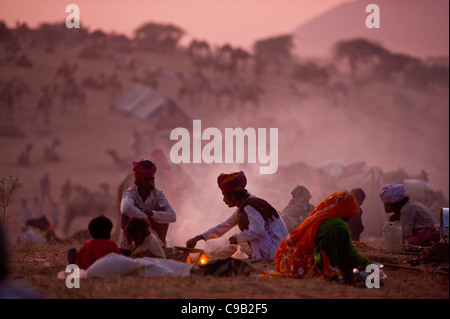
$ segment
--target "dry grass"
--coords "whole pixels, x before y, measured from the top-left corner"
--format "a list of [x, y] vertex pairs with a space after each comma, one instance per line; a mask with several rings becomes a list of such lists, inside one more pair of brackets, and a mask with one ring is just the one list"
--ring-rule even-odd
[[[22, 243], [14, 245], [10, 260], [11, 277], [18, 281], [27, 283], [39, 289], [49, 298], [64, 299], [252, 299], [449, 299], [449, 277], [447, 273], [425, 266], [411, 267], [405, 262], [415, 256], [389, 254], [377, 249], [365, 249], [360, 252], [375, 261], [385, 262], [392, 266], [384, 267], [387, 278], [385, 285], [378, 289], [370, 289], [329, 282], [319, 279], [294, 280], [290, 279], [265, 279], [257, 277], [262, 271], [273, 268], [273, 263], [261, 262], [251, 263], [254, 270], [249, 276], [217, 277], [194, 274], [188, 277], [166, 276], [156, 276], [148, 277], [136, 274], [98, 278], [89, 278], [81, 279], [80, 288], [67, 289], [65, 281], [57, 278], [57, 273], [65, 269], [67, 264], [66, 251], [71, 246], [63, 245], [54, 246]], [[214, 259], [230, 256], [228, 250], [218, 249], [209, 253]]]

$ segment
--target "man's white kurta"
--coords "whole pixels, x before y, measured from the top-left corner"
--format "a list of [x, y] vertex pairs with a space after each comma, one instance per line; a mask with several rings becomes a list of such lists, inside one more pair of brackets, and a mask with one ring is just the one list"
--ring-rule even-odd
[[[133, 184], [123, 193], [120, 208], [121, 213], [131, 218], [140, 218], [147, 219], [147, 215], [143, 212], [150, 209], [153, 213], [152, 220], [158, 223], [171, 223], [176, 221], [176, 213], [174, 212], [163, 191], [155, 188], [150, 194], [144, 202], [138, 192], [137, 186]], [[125, 233], [121, 230], [119, 242], [119, 247], [123, 249], [129, 249], [131, 248], [129, 239]], [[165, 209], [163, 210], [155, 210], [158, 206]]]
[[[256, 258], [263, 258], [273, 260], [277, 249], [282, 240], [288, 235], [288, 231], [282, 217], [277, 218], [273, 216], [272, 219], [265, 221], [260, 213], [256, 209], [249, 205], [246, 205], [243, 210], [248, 214], [249, 223], [248, 228], [235, 235], [238, 242], [249, 242], [250, 245]], [[221, 237], [223, 235], [238, 224], [238, 213], [239, 209], [236, 209], [230, 217], [222, 223], [210, 229], [201, 235], [207, 240]]]

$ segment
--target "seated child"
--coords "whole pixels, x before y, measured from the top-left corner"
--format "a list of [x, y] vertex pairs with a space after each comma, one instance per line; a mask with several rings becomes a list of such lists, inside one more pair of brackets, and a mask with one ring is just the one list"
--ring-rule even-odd
[[[81, 269], [87, 270], [96, 260], [112, 252], [119, 254], [121, 254], [117, 244], [110, 239], [110, 235], [113, 225], [110, 219], [102, 215], [91, 220], [88, 226], [88, 229], [92, 239], [87, 240], [77, 254], [73, 247], [69, 252], [69, 256], [71, 256], [72, 261], [76, 254], [75, 264]], [[68, 263], [73, 263], [70, 259]]]
[[130, 219], [125, 228], [125, 230], [130, 239], [134, 242], [135, 248], [129, 257], [133, 258], [148, 257], [162, 258], [166, 259], [166, 255], [159, 240], [152, 233], [150, 229], [150, 225], [147, 219], [135, 218]]

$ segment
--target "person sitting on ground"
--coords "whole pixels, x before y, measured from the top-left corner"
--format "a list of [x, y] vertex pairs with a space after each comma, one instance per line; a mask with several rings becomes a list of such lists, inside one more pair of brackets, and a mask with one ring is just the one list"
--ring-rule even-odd
[[360, 255], [353, 245], [349, 228], [345, 220], [358, 213], [358, 203], [351, 192], [343, 190], [331, 195], [319, 204], [280, 244], [275, 255], [275, 272], [268, 274], [272, 276], [289, 277], [293, 278], [322, 277], [328, 280], [337, 279], [350, 284], [353, 280], [353, 268], [364, 270], [371, 263], [369, 259]]
[[208, 240], [220, 237], [237, 225], [238, 225], [241, 232], [234, 235], [229, 238], [230, 245], [236, 244], [244, 242], [248, 242], [256, 258], [264, 258], [268, 260], [273, 260], [277, 248], [279, 244], [287, 235], [288, 231], [284, 222], [276, 210], [266, 201], [249, 194], [246, 188], [247, 180], [243, 171], [227, 174], [222, 174], [217, 178], [218, 185], [222, 192], [223, 196], [223, 201], [230, 207], [237, 207], [233, 214], [224, 222], [210, 229], [202, 234], [189, 239], [185, 245], [189, 248], [194, 248], [196, 244], [199, 240]]
[[350, 229], [353, 241], [360, 241], [360, 236], [361, 234], [364, 230], [364, 226], [362, 220], [362, 210], [361, 206], [363, 203], [366, 197], [365, 192], [360, 188], [356, 188], [351, 190], [351, 191], [355, 198], [358, 204], [359, 208], [359, 212], [348, 220], [347, 223]]
[[131, 255], [131, 241], [124, 229], [130, 218], [135, 218], [147, 219], [150, 223], [151, 230], [160, 241], [164, 248], [166, 245], [166, 237], [169, 224], [176, 221], [176, 215], [173, 209], [162, 190], [155, 188], [155, 175], [157, 168], [155, 164], [148, 160], [142, 160], [138, 162], [133, 162], [132, 172], [134, 173], [135, 183], [128, 188], [122, 195], [120, 209], [122, 218], [121, 225], [120, 239], [119, 247], [124, 255]]
[[37, 290], [37, 288], [20, 282], [18, 281], [16, 276], [12, 276], [10, 266], [10, 248], [11, 247], [6, 231], [5, 224], [0, 220], [0, 299], [45, 299], [49, 297], [45, 295], [43, 291]]
[[405, 244], [416, 246], [429, 247], [440, 241], [440, 232], [436, 225], [438, 224], [434, 215], [428, 207], [418, 202], [410, 200], [405, 188], [403, 184], [390, 184], [382, 187], [379, 195], [384, 204], [384, 206], [386, 213], [394, 213], [390, 216], [389, 221], [399, 221], [402, 228], [402, 235]]
[[134, 258], [147, 257], [164, 258], [165, 260], [166, 256], [165, 253], [161, 245], [159, 240], [153, 235], [150, 229], [150, 224], [147, 219], [135, 218], [131, 218], [127, 224], [125, 229], [130, 239], [134, 242], [135, 248], [129, 257]]
[[[86, 241], [78, 252], [74, 251], [73, 249], [68, 251], [69, 257], [69, 264], [74, 263], [81, 269], [87, 269], [97, 260], [110, 253], [114, 253], [121, 254], [119, 249], [116, 243], [109, 239], [113, 225], [110, 219], [102, 215], [91, 220], [88, 226], [89, 232], [92, 238]], [[76, 256], [75, 263], [72, 259]]]
[[291, 193], [292, 194], [292, 198], [287, 206], [282, 210], [281, 215], [286, 225], [289, 232], [295, 229], [314, 208], [314, 207], [310, 202], [311, 196], [309, 191], [306, 187], [298, 185]]

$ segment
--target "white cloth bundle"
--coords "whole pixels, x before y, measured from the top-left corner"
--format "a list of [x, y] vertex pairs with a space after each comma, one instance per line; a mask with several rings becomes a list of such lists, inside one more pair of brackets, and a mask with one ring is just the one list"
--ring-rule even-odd
[[87, 269], [87, 277], [102, 277], [116, 275], [128, 274], [138, 269], [142, 269], [144, 274], [147, 276], [162, 276], [166, 275], [189, 276], [190, 272], [194, 265], [168, 259], [145, 257], [132, 259], [132, 258], [114, 253], [111, 253], [99, 259]]
[[[94, 262], [86, 271], [80, 271], [80, 278], [93, 277], [101, 277], [130, 274], [134, 271], [139, 269], [144, 276], [162, 276], [166, 275], [185, 276], [189, 276], [194, 265], [168, 259], [145, 257], [132, 259], [132, 258], [114, 253], [110, 253]], [[58, 274], [58, 278], [65, 278], [63, 270], [62, 272]]]

